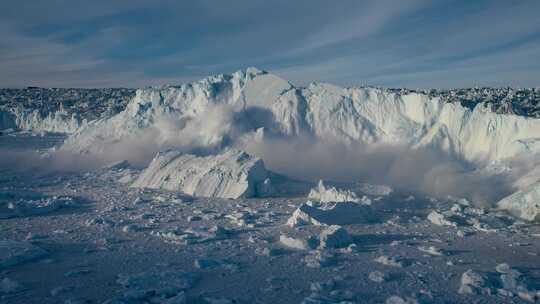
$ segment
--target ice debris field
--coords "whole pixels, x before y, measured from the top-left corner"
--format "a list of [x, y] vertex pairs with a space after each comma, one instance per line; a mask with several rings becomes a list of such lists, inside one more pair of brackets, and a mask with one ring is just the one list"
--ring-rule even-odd
[[32, 115], [30, 123], [17, 117], [21, 110], [0, 109], [0, 303], [486, 303], [533, 303], [540, 301], [540, 119], [519, 115], [498, 113], [481, 103], [471, 109], [436, 96], [372, 88], [345, 88], [318, 83], [299, 88], [275, 75], [252, 68], [226, 75], [219, 75], [176, 86], [151, 87], [137, 90], [122, 110], [107, 111], [80, 122], [75, 114]]

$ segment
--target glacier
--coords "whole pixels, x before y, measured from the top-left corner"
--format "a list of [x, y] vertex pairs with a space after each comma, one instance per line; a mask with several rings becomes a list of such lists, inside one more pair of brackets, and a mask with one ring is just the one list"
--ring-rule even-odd
[[[68, 137], [61, 149], [74, 152], [110, 155], [112, 150], [123, 151], [121, 146], [125, 143], [126, 154], [144, 151], [146, 158], [162, 150], [175, 149], [181, 153], [197, 155], [216, 155], [229, 148], [249, 151], [249, 146], [270, 139], [280, 138], [286, 141], [305, 138], [315, 142], [333, 142], [352, 147], [368, 147], [380, 145], [404, 146], [411, 150], [430, 149], [443, 153], [447, 158], [463, 162], [480, 169], [507, 165], [507, 161], [517, 159], [522, 156], [537, 157], [540, 150], [540, 120], [528, 117], [497, 114], [485, 106], [479, 105], [472, 110], [457, 103], [449, 103], [439, 97], [411, 92], [403, 94], [389, 90], [374, 88], [345, 88], [323, 83], [313, 83], [305, 87], [297, 87], [276, 75], [254, 68], [249, 68], [228, 75], [224, 74], [207, 77], [199, 81], [173, 86], [151, 87], [137, 90], [134, 97], [119, 114], [84, 123]], [[175, 188], [169, 185], [161, 185], [165, 188]], [[540, 180], [533, 175], [533, 182]], [[154, 180], [152, 187], [158, 187]]]
[[[267, 132], [284, 136], [308, 135], [317, 138], [330, 138], [347, 143], [357, 142], [367, 145], [380, 143], [403, 144], [412, 147], [432, 147], [445, 152], [454, 157], [477, 163], [497, 161], [527, 153], [538, 153], [540, 149], [540, 120], [520, 116], [495, 114], [483, 107], [475, 107], [474, 111], [454, 103], [445, 103], [440, 98], [414, 93], [403, 95], [376, 88], [345, 88], [323, 83], [313, 83], [304, 88], [299, 88], [273, 74], [253, 68], [227, 75], [215, 75], [196, 82], [179, 85], [139, 89], [124, 111], [110, 118], [101, 119], [87, 124], [75, 132], [65, 143], [66, 148], [84, 151], [91, 150], [105, 141], [113, 142], [139, 134], [143, 131], [158, 126], [164, 119], [174, 119], [181, 126], [216, 106], [228, 106], [235, 112], [244, 112], [248, 118], [241, 122], [249, 132], [263, 127]], [[207, 143], [223, 143], [225, 137], [215, 134], [214, 138], [208, 139]], [[169, 134], [161, 134], [165, 140], [175, 136], [174, 131]]]

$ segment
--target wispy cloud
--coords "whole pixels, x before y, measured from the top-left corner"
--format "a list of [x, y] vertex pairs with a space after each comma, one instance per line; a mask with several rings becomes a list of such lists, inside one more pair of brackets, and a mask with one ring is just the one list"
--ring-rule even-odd
[[284, 1], [236, 1], [227, 3], [207, 0], [195, 1], [79, 1], [55, 0], [31, 3], [22, 1], [7, 0], [0, 2], [0, 87], [33, 85], [52, 86], [141, 86], [193, 80], [208, 74], [227, 72], [253, 65], [272, 71], [299, 84], [315, 81], [325, 81], [343, 85], [371, 84], [376, 85], [426, 87], [434, 86], [501, 85], [537, 86], [540, 74], [540, 68], [534, 59], [540, 57], [540, 21], [536, 15], [540, 8], [540, 2], [532, 0], [514, 1], [413, 0], [409, 1]]

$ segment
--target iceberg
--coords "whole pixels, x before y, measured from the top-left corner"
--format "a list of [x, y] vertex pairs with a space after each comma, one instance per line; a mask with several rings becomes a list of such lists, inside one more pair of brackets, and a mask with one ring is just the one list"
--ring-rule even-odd
[[133, 187], [163, 189], [174, 191], [180, 191], [193, 196], [231, 198], [240, 198], [257, 197], [269, 195], [269, 174], [265, 169], [263, 161], [242, 151], [232, 149], [220, 154], [200, 157], [192, 154], [185, 154], [179, 151], [167, 151], [158, 153], [149, 165], [132, 185]]

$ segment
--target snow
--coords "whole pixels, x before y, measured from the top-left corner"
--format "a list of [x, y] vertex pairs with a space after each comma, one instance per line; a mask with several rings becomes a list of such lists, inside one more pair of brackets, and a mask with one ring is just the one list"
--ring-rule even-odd
[[269, 176], [261, 160], [241, 151], [235, 150], [229, 150], [221, 154], [203, 157], [187, 154], [177, 151], [159, 152], [149, 165], [132, 185], [133, 187], [163, 189], [183, 192], [190, 195], [206, 197], [237, 198], [269, 195], [261, 185], [264, 185]]
[[536, 183], [516, 192], [509, 196], [504, 198], [497, 203], [497, 207], [502, 210], [505, 210], [518, 217], [525, 220], [530, 221], [540, 221], [540, 183]]

